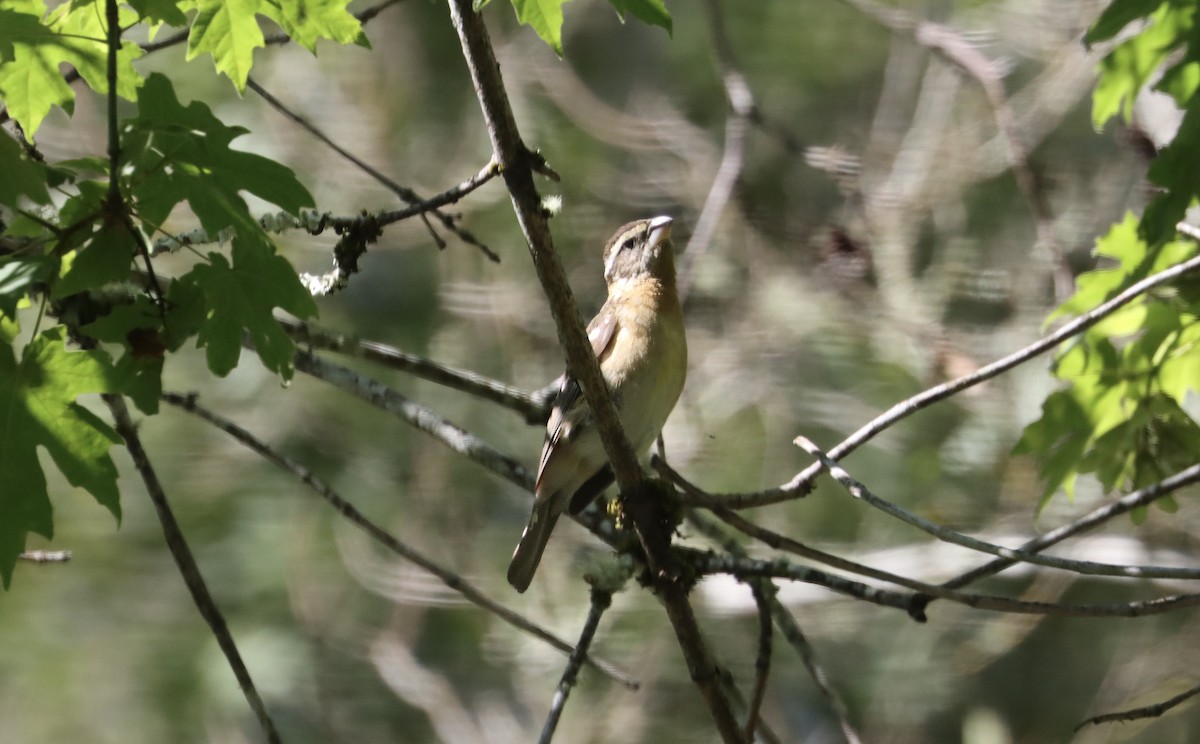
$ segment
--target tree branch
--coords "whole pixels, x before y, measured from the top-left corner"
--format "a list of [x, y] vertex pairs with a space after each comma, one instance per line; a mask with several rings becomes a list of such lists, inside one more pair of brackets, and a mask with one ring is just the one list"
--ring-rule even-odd
[[821, 464], [853, 497], [874, 507], [945, 542], [1006, 559], [1065, 570], [1084, 575], [1119, 577], [1196, 580], [1200, 578], [1200, 569], [1153, 566], [1127, 566], [1059, 558], [1003, 547], [974, 538], [926, 520], [873, 494], [866, 486], [852, 477], [839, 464], [804, 437], [798, 437], [796, 443], [807, 452], [817, 458]]
[[571, 654], [554, 696], [550, 710], [539, 739], [539, 744], [550, 744], [571, 690], [575, 684], [581, 664], [590, 647], [603, 614], [611, 605], [612, 593], [606, 590], [593, 587], [591, 593], [591, 604], [586, 621], [574, 650]]
[[[366, 173], [410, 205], [420, 204], [427, 201], [410, 188], [405, 187], [339, 145], [315, 126], [286, 106], [267, 91], [252, 78], [247, 78], [247, 86], [260, 96], [274, 109], [307, 131], [339, 155]], [[500, 257], [485, 244], [480, 241], [470, 232], [459, 226], [454, 218], [436, 208], [428, 210], [447, 229], [453, 232], [466, 243], [476, 246], [493, 262], [500, 262]], [[432, 235], [441, 248], [444, 244], [426, 221]], [[493, 176], [494, 172], [487, 172], [487, 176], [474, 185], [477, 187]]]
[[1075, 727], [1074, 731], [1078, 731], [1090, 724], [1097, 724], [1115, 721], [1130, 721], [1142, 719], [1159, 717], [1171, 709], [1200, 694], [1200, 684], [1167, 700], [1146, 706], [1133, 709], [1105, 714], [1086, 719]]
[[617, 413], [589, 342], [575, 302], [553, 244], [546, 215], [533, 181], [533, 168], [545, 163], [529, 151], [520, 137], [486, 28], [469, 0], [449, 0], [450, 12], [479, 100], [496, 160], [502, 169], [516, 215], [527, 240], [538, 277], [547, 296], [568, 363], [595, 418], [599, 434], [635, 530], [646, 551], [651, 577], [670, 618], [692, 677], [704, 699], [724, 741], [741, 742], [741, 731], [719, 684], [717, 670], [699, 630], [683, 584], [663, 571], [671, 535], [664, 535], [655, 518], [656, 510], [643, 489], [643, 476], [635, 455], [621, 428]]
[[[920, 410], [980, 383], [993, 378], [1054, 348], [1063, 341], [1086, 330], [1148, 291], [1200, 268], [1200, 255], [1137, 282], [1094, 309], [1065, 324], [1057, 331], [970, 374], [928, 389], [895, 405], [859, 429], [828, 452], [830, 459], [839, 460], [894, 424]], [[776, 488], [757, 492], [713, 494], [711, 503], [737, 509], [772, 504], [803, 497], [810, 491], [812, 482], [825, 468], [819, 461], [798, 473], [791, 481]], [[1192, 237], [1199, 239], [1197, 229], [1182, 223], [1176, 228]]]
[[532, 492], [533, 478], [524, 465], [502, 453], [473, 434], [442, 418], [426, 407], [407, 398], [381, 383], [323, 359], [310, 352], [296, 351], [294, 362], [297, 370], [327, 382], [396, 416], [408, 424], [425, 432], [456, 452], [478, 463], [524, 489]]
[[391, 346], [323, 329], [308, 322], [278, 317], [280, 325], [296, 343], [311, 349], [328, 350], [376, 362], [389, 368], [409, 373], [415, 376], [498, 404], [522, 415], [528, 424], [544, 424], [549, 412], [549, 404], [552, 394], [528, 393], [471, 371], [455, 369], [399, 350]]
[[373, 522], [305, 467], [278, 452], [243, 428], [197, 403], [196, 396], [165, 392], [162, 396], [163, 401], [199, 417], [230, 436], [269, 462], [293, 474], [349, 521], [386, 549], [418, 566], [437, 578], [468, 601], [514, 627], [573, 657], [580, 655], [580, 663], [587, 662], [615, 681], [631, 690], [638, 690], [639, 684], [610, 663], [588, 657], [586, 648], [581, 651], [515, 612], [490, 598], [465, 579], [403, 543]]
[[160, 522], [168, 548], [201, 615], [207, 623], [232, 670], [245, 697], [264, 731], [269, 742], [278, 744], [282, 741], [245, 665], [222, 614], [209, 591], [169, 504], [161, 484], [144, 448], [123, 397], [106, 393], [102, 397], [113, 416], [116, 430], [124, 440], [134, 465], [142, 479]]

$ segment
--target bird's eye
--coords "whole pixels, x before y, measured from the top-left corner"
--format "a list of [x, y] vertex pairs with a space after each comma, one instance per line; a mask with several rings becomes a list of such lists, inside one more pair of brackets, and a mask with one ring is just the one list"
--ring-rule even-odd
[[621, 246], [622, 250], [629, 250], [633, 249], [636, 244], [636, 238], [630, 237], [623, 242]]

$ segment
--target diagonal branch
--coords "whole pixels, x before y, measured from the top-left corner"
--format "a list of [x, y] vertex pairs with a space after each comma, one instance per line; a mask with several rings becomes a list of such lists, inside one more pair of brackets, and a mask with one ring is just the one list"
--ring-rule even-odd
[[724, 742], [741, 742], [741, 732], [720, 684], [718, 670], [704, 641], [687, 597], [688, 588], [664, 569], [670, 538], [656, 521], [656, 510], [644, 490], [642, 471], [621, 426], [554, 247], [545, 211], [533, 181], [533, 169], [545, 163], [527, 148], [520, 137], [486, 27], [469, 0], [449, 0], [450, 12], [483, 114], [497, 163], [502, 169], [516, 215], [527, 240], [538, 277], [547, 296], [568, 363], [595, 418], [603, 446], [621, 490], [633, 527], [646, 551], [652, 581], [672, 623], [690, 673], [704, 699]]
[[473, 434], [442, 418], [426, 407], [407, 398], [383, 384], [344, 367], [332, 363], [309, 352], [297, 351], [293, 360], [297, 370], [334, 385], [398, 417], [406, 423], [425, 432], [456, 452], [480, 464], [522, 488], [532, 491], [533, 477], [522, 464], [502, 453]]
[[877, 496], [847, 473], [835, 460], [824, 453], [805, 437], [798, 437], [796, 443], [816, 458], [853, 497], [874, 507], [945, 542], [1006, 559], [1070, 571], [1083, 575], [1119, 577], [1196, 580], [1200, 578], [1200, 569], [1154, 566], [1130, 566], [1064, 559], [1003, 547], [974, 538], [928, 521]]
[[580, 667], [592, 643], [602, 615], [611, 606], [612, 594], [609, 590], [593, 587], [591, 593], [591, 602], [589, 612], [577, 644], [569, 659], [554, 696], [550, 710], [539, 739], [539, 744], [550, 744], [571, 690], [575, 685]]
[[[247, 78], [247, 86], [260, 96], [274, 109], [307, 131], [339, 155], [366, 173], [411, 206], [427, 201], [412, 189], [400, 184], [339, 145], [314, 125], [289, 108], [267, 91], [252, 78]], [[486, 245], [479, 241], [474, 235], [457, 224], [455, 218], [435, 208], [428, 211], [447, 229], [453, 232], [466, 243], [476, 246], [493, 262], [500, 262], [500, 257]], [[423, 214], [422, 218], [436, 241], [443, 245]]]
[[124, 399], [118, 395], [107, 394], [102, 396], [113, 416], [116, 430], [124, 440], [128, 451], [154, 505], [168, 548], [201, 615], [207, 623], [232, 670], [245, 697], [263, 729], [269, 742], [277, 744], [282, 741], [244, 663], [222, 614], [209, 591], [192, 553], [175, 518], [157, 475], [142, 444], [137, 428], [130, 415]]
[[1115, 721], [1125, 722], [1141, 719], [1158, 717], [1175, 707], [1200, 694], [1200, 685], [1197, 685], [1167, 700], [1146, 706], [1128, 710], [1099, 715], [1085, 720], [1076, 726], [1074, 730], [1077, 732], [1089, 724], [1097, 724]]
[[278, 317], [279, 324], [297, 344], [313, 349], [327, 350], [380, 363], [389, 368], [409, 373], [415, 376], [498, 404], [519, 413], [531, 424], [544, 424], [549, 412], [549, 399], [554, 394], [528, 393], [471, 371], [451, 368], [421, 357], [406, 353], [388, 345], [323, 329], [307, 322]]
[[401, 542], [388, 532], [373, 522], [305, 467], [286, 457], [238, 425], [198, 404], [195, 396], [167, 392], [162, 395], [162, 400], [207, 421], [268, 461], [293, 474], [325, 500], [345, 518], [385, 548], [418, 566], [439, 579], [470, 602], [516, 628], [526, 632], [574, 658], [579, 655], [579, 663], [588, 662], [607, 676], [631, 690], [636, 690], [640, 685], [610, 663], [589, 657], [586, 648], [581, 651], [515, 612], [490, 598], [462, 577]]
[[[1077, 534], [1091, 530], [1115, 517], [1151, 503], [1183, 487], [1200, 481], [1200, 464], [1196, 464], [1162, 481], [1124, 496], [1112, 503], [1099, 508], [1070, 523], [1057, 528], [1023, 544], [1018, 550], [1027, 553], [1039, 552]], [[955, 589], [1000, 572], [1017, 562], [1008, 558], [999, 558], [943, 583], [944, 587]]]
[[[828, 452], [830, 459], [839, 460], [891, 426], [918, 411], [1001, 374], [1054, 348], [1063, 341], [1088, 329], [1138, 297], [1161, 285], [1168, 283], [1200, 268], [1200, 255], [1137, 282], [1094, 309], [1065, 324], [1057, 331], [1028, 346], [987, 365], [970, 374], [928, 389], [895, 405], [859, 429]], [[758, 492], [717, 494], [712, 495], [713, 502], [733, 508], [744, 508], [771, 504], [803, 497], [811, 490], [813, 480], [826, 469], [819, 461], [803, 470], [787, 483], [776, 488]], [[1182, 223], [1176, 227], [1190, 237], [1200, 239], [1200, 230]]]

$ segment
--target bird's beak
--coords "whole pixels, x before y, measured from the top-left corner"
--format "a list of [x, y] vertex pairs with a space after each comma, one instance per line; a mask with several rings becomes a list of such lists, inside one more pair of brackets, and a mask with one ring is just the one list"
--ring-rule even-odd
[[661, 244], [670, 238], [671, 227], [673, 223], [673, 219], [668, 216], [659, 216], [652, 219], [649, 226], [650, 230], [648, 244], [651, 248], [656, 248]]

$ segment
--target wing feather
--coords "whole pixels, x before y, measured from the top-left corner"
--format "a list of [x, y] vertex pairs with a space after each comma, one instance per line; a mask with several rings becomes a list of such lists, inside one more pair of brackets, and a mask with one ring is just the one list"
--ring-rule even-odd
[[[578, 383], [568, 371], [559, 378], [559, 386], [547, 424], [547, 432], [539, 464], [535, 488], [540, 488], [543, 475], [558, 443], [569, 441], [585, 410], [585, 403]], [[609, 311], [607, 303], [588, 325], [587, 330], [592, 349], [597, 358], [601, 357], [615, 338], [618, 324], [616, 314]]]

